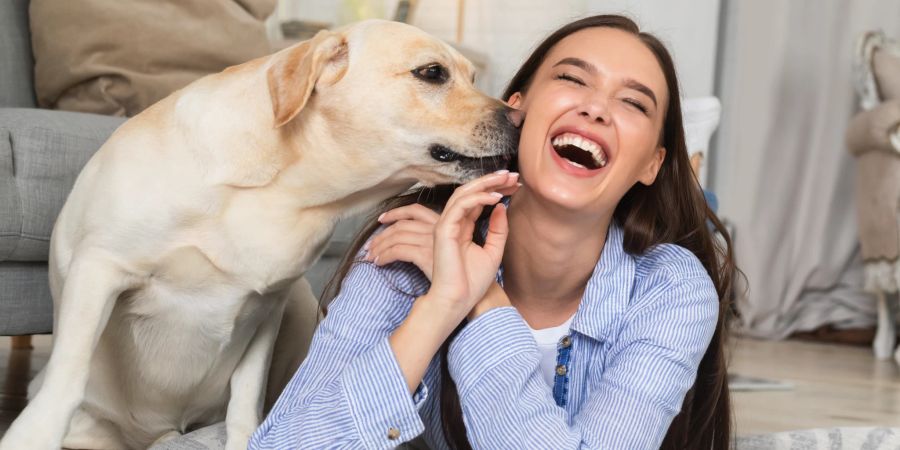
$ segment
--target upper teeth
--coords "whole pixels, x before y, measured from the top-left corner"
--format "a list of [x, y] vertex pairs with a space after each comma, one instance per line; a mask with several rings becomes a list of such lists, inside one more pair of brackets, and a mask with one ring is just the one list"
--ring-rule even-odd
[[607, 161], [606, 156], [600, 145], [593, 141], [573, 133], [564, 133], [552, 139], [551, 143], [553, 146], [558, 148], [565, 145], [572, 145], [590, 153], [598, 166], [603, 167], [606, 165]]

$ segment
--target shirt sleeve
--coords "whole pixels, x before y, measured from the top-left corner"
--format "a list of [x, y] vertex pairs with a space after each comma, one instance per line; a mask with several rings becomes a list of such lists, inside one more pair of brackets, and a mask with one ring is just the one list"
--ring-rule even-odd
[[718, 311], [718, 297], [709, 277], [694, 277], [655, 289], [649, 295], [656, 297], [639, 303], [645, 305], [626, 318], [615, 344], [607, 356], [604, 369], [581, 410], [570, 424], [566, 412], [555, 404], [549, 387], [540, 375], [538, 350], [527, 326], [513, 307], [492, 309], [468, 324], [450, 346], [449, 369], [457, 384], [469, 440], [475, 448], [641, 449], [658, 449], [673, 418], [679, 412], [684, 396], [695, 380], [697, 368], [715, 329]]
[[367, 263], [357, 263], [345, 279], [341, 292], [330, 305], [328, 315], [315, 332], [308, 356], [283, 392], [267, 417], [251, 438], [249, 449], [300, 449], [323, 448], [360, 449], [385, 449], [392, 448], [421, 434], [425, 427], [417, 411], [429, 394], [423, 383], [412, 396], [409, 392], [405, 380], [388, 341], [390, 334], [407, 317], [413, 298], [399, 290], [379, 271], [384, 270]]

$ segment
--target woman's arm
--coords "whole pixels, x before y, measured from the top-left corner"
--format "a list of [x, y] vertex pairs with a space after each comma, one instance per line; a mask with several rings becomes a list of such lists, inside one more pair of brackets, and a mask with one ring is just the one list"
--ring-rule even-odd
[[[654, 449], [659, 447], [673, 418], [678, 412], [686, 392], [693, 384], [699, 362], [710, 340], [717, 321], [718, 301], [714, 287], [708, 277], [694, 277], [689, 279], [673, 280], [671, 285], [654, 287], [652, 298], [641, 299], [639, 308], [627, 321], [605, 361], [605, 368], [579, 413], [570, 426], [565, 412], [555, 404], [549, 389], [539, 372], [539, 353], [528, 328], [514, 308], [504, 307], [489, 310], [467, 325], [451, 345], [449, 358], [451, 374], [457, 384], [469, 439], [474, 448]], [[573, 361], [576, 365], [590, 363]]]
[[328, 315], [315, 332], [308, 356], [281, 395], [269, 415], [251, 438], [249, 449], [370, 448], [391, 448], [420, 434], [425, 429], [417, 410], [427, 396], [427, 388], [423, 386], [411, 396], [388, 341], [389, 336], [408, 314], [412, 303], [412, 297], [400, 291], [410, 286], [396, 286], [395, 279], [384, 276], [388, 269], [381, 269], [367, 263], [360, 263], [353, 267], [344, 281], [340, 295], [330, 304]]
[[[344, 281], [341, 294], [332, 304], [329, 315], [316, 331], [308, 356], [277, 402], [273, 410], [251, 439], [250, 449], [321, 448], [391, 448], [422, 433], [424, 427], [416, 411], [427, 393], [421, 381], [431, 361], [441, 344], [483, 295], [497, 271], [506, 237], [505, 209], [501, 207], [493, 212], [485, 245], [481, 247], [472, 242], [473, 223], [485, 205], [498, 203], [502, 195], [492, 191], [498, 189], [515, 190], [515, 175], [501, 172], [479, 178], [456, 189], [434, 227], [434, 275], [429, 291], [413, 304], [385, 280], [374, 265], [358, 264]], [[413, 396], [420, 400], [414, 405]]]

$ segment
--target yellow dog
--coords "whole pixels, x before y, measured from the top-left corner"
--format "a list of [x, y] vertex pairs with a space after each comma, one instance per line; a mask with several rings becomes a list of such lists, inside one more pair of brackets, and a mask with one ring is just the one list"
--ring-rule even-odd
[[[51, 241], [50, 279], [55, 309], [55, 345], [48, 365], [31, 386], [37, 393], [0, 443], [1, 450], [144, 448], [192, 429], [225, 419], [229, 449], [244, 449], [261, 418], [271, 357], [299, 361], [315, 325], [318, 304], [302, 274], [317, 260], [337, 221], [420, 183], [460, 183], [505, 165], [517, 147], [518, 132], [506, 106], [474, 89], [472, 65], [449, 46], [412, 27], [393, 22], [369, 21], [318, 36], [285, 50], [199, 80], [123, 124], [83, 169], [55, 225]], [[287, 348], [274, 348], [280, 331], [290, 331]], [[269, 385], [279, 389], [287, 380], [275, 380]]]

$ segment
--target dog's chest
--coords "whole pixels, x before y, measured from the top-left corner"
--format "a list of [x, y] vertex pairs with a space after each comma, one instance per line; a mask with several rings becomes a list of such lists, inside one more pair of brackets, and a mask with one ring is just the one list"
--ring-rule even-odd
[[322, 253], [334, 229], [335, 218], [333, 214], [314, 210], [297, 213], [280, 209], [279, 205], [266, 203], [264, 198], [252, 204], [245, 203], [233, 208], [214, 232], [205, 236], [203, 250], [210, 262], [232, 282], [245, 287], [250, 291], [262, 294], [283, 289], [305, 273]]
[[[212, 389], [223, 389], [256, 330], [277, 308], [279, 303], [275, 297], [245, 292], [242, 288], [224, 283], [219, 285], [198, 284], [193, 290], [169, 280], [159, 279], [130, 294], [119, 302], [105, 334], [116, 343], [109, 348], [118, 355], [115, 360], [129, 362], [117, 370], [127, 372], [140, 371], [131, 375], [139, 378], [159, 396], [165, 396], [177, 406], [189, 398], [194, 398], [197, 390]], [[173, 372], [173, 366], [180, 369]]]

